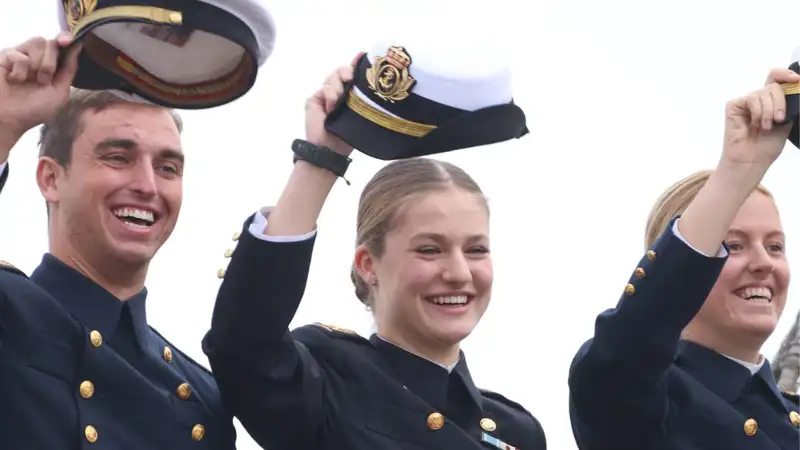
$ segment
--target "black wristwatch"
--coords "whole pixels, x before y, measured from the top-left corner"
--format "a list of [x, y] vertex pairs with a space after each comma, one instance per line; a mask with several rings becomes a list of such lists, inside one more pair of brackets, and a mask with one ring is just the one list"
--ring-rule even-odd
[[321, 168], [325, 169], [344, 179], [347, 184], [351, 184], [344, 177], [349, 165], [352, 160], [348, 157], [341, 155], [326, 147], [316, 145], [310, 142], [300, 139], [295, 139], [292, 144], [292, 150], [294, 153], [294, 164], [299, 160], [302, 160]]

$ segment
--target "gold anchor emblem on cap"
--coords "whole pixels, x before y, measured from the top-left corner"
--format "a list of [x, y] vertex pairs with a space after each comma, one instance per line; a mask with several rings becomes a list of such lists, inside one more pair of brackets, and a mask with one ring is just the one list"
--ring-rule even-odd
[[366, 70], [366, 79], [369, 86], [374, 93], [382, 99], [391, 103], [403, 100], [407, 98], [416, 81], [410, 74], [408, 69], [411, 64], [411, 58], [405, 48], [400, 46], [390, 46], [385, 57], [376, 57], [374, 65]]

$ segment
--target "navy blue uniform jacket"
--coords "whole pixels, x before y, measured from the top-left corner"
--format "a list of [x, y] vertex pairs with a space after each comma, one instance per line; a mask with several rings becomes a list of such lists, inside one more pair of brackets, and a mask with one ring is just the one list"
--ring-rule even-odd
[[[218, 390], [210, 372], [182, 353], [147, 324], [145, 306], [147, 290], [124, 302], [48, 253], [30, 278], [7, 262], [0, 261], [0, 450], [72, 450], [89, 448], [99, 450], [129, 450], [234, 449], [236, 437], [231, 415], [222, 408]], [[0, 176], [0, 188], [8, 171], [8, 167]]]
[[[545, 437], [539, 422], [524, 408], [498, 394], [474, 387], [464, 356], [450, 374], [445, 368], [411, 354], [375, 336], [366, 339], [351, 331], [320, 324], [304, 326], [290, 332], [288, 328], [304, 293], [315, 238], [297, 242], [269, 242], [254, 237], [248, 230], [248, 221], [234, 252], [217, 298], [211, 329], [204, 340], [204, 346], [222, 394], [223, 401], [257, 442], [269, 450], [374, 450], [413, 449], [460, 450], [501, 448], [531, 450], [545, 450]], [[504, 443], [514, 447], [497, 447]]]
[[[222, 408], [215, 382], [209, 371], [190, 359], [148, 326], [145, 312], [146, 290], [123, 303], [104, 289], [48, 254], [29, 278], [8, 263], [0, 262], [0, 450], [128, 450], [235, 449], [235, 433], [231, 415]], [[5, 176], [0, 173], [0, 189]]]
[[754, 375], [743, 365], [711, 350], [680, 339], [681, 332], [699, 311], [720, 273], [727, 257], [706, 257], [689, 247], [673, 230], [674, 221], [640, 261], [616, 308], [604, 312], [597, 317], [594, 338], [583, 345], [572, 363], [569, 376], [571, 421], [574, 434], [581, 450], [797, 450], [800, 446], [798, 397], [778, 390], [768, 362]]

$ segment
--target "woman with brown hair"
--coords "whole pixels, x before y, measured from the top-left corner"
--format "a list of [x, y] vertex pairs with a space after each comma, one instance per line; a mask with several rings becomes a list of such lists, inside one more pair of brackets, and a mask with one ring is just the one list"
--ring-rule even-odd
[[[489, 305], [493, 278], [490, 250], [488, 205], [479, 187], [469, 175], [455, 165], [430, 159], [407, 159], [388, 164], [369, 181], [360, 198], [357, 221], [357, 240], [352, 275], [358, 298], [372, 310], [378, 331], [367, 340], [351, 331], [319, 324], [287, 330], [305, 290], [320, 211], [338, 175], [332, 170], [300, 158], [276, 206], [248, 219], [220, 289], [210, 331], [203, 342], [225, 403], [258, 443], [269, 450], [481, 449], [488, 445], [508, 449], [545, 450], [545, 437], [539, 422], [521, 406], [498, 394], [475, 387], [459, 343], [473, 331]], [[330, 159], [348, 157], [353, 149], [324, 129], [323, 122], [353, 76], [352, 66], [334, 72], [306, 106], [307, 140]]]
[[632, 275], [617, 306], [598, 315], [594, 338], [583, 345], [572, 363], [569, 376], [571, 421], [580, 450], [723, 449], [796, 450], [800, 437], [797, 395], [779, 392], [769, 364], [759, 350], [774, 330], [784, 308], [789, 281], [789, 268], [785, 251], [785, 238], [777, 208], [771, 194], [759, 183], [785, 146], [791, 125], [775, 126], [784, 119], [786, 103], [780, 83], [799, 83], [800, 76], [788, 70], [773, 70], [764, 88], [728, 105], [723, 152], [716, 170], [695, 173], [670, 187], [655, 204], [647, 225], [645, 254]]

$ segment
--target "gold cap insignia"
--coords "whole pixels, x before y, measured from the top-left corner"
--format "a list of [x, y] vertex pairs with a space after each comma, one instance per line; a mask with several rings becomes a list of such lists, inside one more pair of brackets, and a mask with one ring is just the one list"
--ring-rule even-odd
[[410, 95], [410, 91], [417, 82], [410, 74], [408, 69], [411, 64], [411, 58], [403, 46], [390, 46], [385, 57], [376, 57], [374, 65], [366, 70], [366, 77], [368, 84], [373, 92], [382, 99], [391, 103], [404, 100]]
[[66, 20], [70, 30], [74, 32], [76, 26], [81, 19], [94, 11], [97, 5], [97, 0], [64, 0], [65, 13]]

